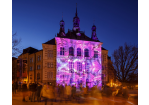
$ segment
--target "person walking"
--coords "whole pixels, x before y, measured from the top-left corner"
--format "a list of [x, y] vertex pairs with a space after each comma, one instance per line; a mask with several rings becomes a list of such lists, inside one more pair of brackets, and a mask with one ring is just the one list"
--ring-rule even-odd
[[27, 85], [25, 81], [22, 85], [22, 87], [23, 99], [22, 101], [25, 102], [25, 98], [27, 90]]
[[50, 98], [51, 104], [52, 105], [53, 105], [53, 101], [54, 95], [52, 84], [48, 84], [48, 85], [45, 84], [42, 89], [41, 91], [41, 95], [44, 99], [45, 103], [45, 105], [47, 105], [47, 102]]
[[37, 92], [37, 101], [40, 102], [41, 100], [40, 94], [42, 87], [43, 86], [39, 83], [38, 83], [36, 88]]

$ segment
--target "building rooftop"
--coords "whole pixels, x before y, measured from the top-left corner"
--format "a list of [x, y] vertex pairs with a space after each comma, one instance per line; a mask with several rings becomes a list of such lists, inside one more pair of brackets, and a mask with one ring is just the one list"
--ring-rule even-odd
[[[83, 31], [79, 31], [79, 32], [71, 30], [67, 30], [69, 31], [65, 34], [67, 35], [65, 36], [60, 35], [63, 33], [58, 33], [57, 36], [58, 37], [66, 38], [79, 40], [92, 41], [97, 42], [101, 42], [99, 40], [95, 41], [96, 40], [93, 40], [87, 36], [85, 34]], [[79, 34], [81, 35], [76, 35]]]
[[106, 50], [106, 49], [102, 47], [102, 50]]
[[42, 44], [47, 44], [56, 45], [55, 42], [55, 38], [52, 39]]

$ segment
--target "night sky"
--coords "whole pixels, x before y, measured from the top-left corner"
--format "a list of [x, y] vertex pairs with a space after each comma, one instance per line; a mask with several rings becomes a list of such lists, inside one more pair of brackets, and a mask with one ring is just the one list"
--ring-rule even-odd
[[17, 33], [17, 37], [22, 39], [21, 45], [23, 49], [27, 48], [28, 47], [33, 47], [39, 50], [43, 49], [42, 48], [42, 44], [55, 37], [55, 36], [59, 31], [60, 27], [59, 23], [62, 18], [62, 11], [63, 13], [63, 19], [65, 23], [65, 33], [67, 33], [68, 29], [72, 29], [73, 27], [73, 17], [75, 16], [76, 8], [76, 2], [77, 4], [77, 8], [78, 16], [80, 19], [80, 29], [81, 31], [85, 31], [85, 34], [89, 37], [91, 37], [91, 29], [93, 25], [93, 21], [97, 28], [96, 33], [99, 40], [99, 41], [103, 42], [103, 47], [109, 51], [107, 55], [112, 56], [113, 51], [119, 47], [119, 46], [123, 46], [125, 42], [129, 43], [127, 44], [138, 45], [138, 0], [12, 0], [12, 33], [18, 32]]

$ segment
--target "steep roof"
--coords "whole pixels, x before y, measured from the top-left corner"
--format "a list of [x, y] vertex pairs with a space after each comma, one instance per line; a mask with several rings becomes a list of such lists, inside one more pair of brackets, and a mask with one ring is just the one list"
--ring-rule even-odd
[[55, 42], [55, 38], [52, 39], [42, 44], [47, 44], [56, 45]]
[[12, 57], [12, 60], [16, 60], [18, 58]]
[[27, 47], [29, 48], [23, 49], [23, 53], [20, 55], [28, 53], [30, 54], [38, 52], [38, 50], [32, 47]]
[[102, 47], [102, 50], [106, 50], [106, 49]]

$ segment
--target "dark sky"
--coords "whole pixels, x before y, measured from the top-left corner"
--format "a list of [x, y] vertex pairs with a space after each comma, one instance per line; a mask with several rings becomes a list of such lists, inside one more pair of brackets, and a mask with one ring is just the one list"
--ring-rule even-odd
[[94, 24], [95, 24], [97, 29], [96, 31], [99, 41], [103, 42], [103, 45], [102, 45], [105, 49], [109, 50], [108, 55], [111, 56], [114, 50], [119, 48], [117, 47], [122, 46], [123, 46], [125, 42], [129, 43], [127, 44], [138, 45], [138, 0], [12, 0], [12, 31], [13, 33], [17, 32], [17, 37], [22, 39], [21, 45], [23, 49], [27, 48], [28, 47], [33, 47], [39, 50], [43, 49], [42, 48], [42, 44], [55, 37], [55, 36], [59, 31], [60, 27], [59, 23], [62, 18], [62, 11], [63, 13], [63, 19], [65, 23], [65, 32], [69, 31], [67, 30], [73, 28], [73, 17], [75, 16], [76, 8], [76, 2], [77, 4], [77, 8], [78, 16], [80, 19], [80, 29], [81, 31], [85, 31], [85, 34], [89, 37], [91, 37], [91, 28], [93, 24], [94, 19], [95, 20]]

